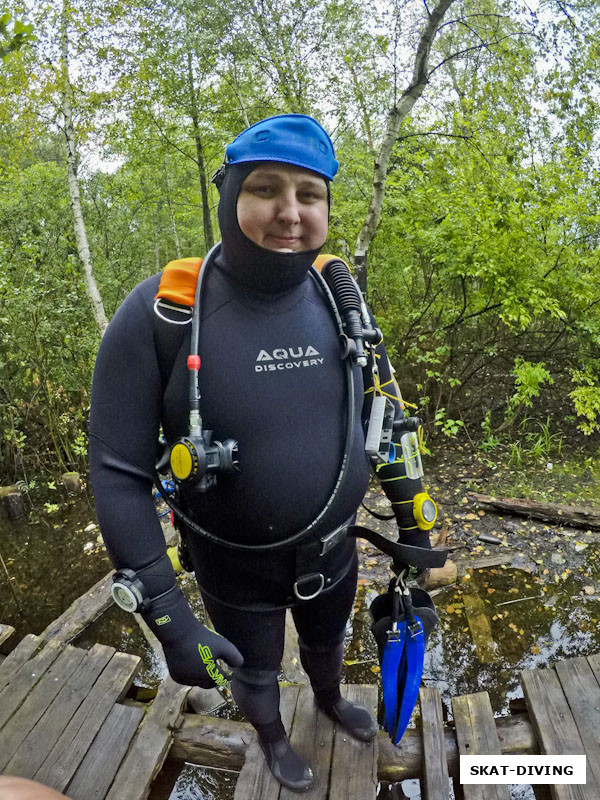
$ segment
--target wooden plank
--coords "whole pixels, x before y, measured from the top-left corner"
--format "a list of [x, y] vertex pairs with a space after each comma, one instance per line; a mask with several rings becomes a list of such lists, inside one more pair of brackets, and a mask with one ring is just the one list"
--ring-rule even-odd
[[[267, 765], [255, 735], [247, 750], [245, 762], [237, 782], [234, 795], [234, 800], [278, 800], [281, 787], [272, 775]], [[282, 687], [280, 709], [282, 720], [286, 731], [291, 731], [299, 694], [299, 686], [290, 686]]]
[[169, 676], [161, 686], [158, 693], [119, 770], [107, 797], [111, 800], [141, 800], [146, 797], [152, 781], [162, 766], [170, 748], [173, 737], [172, 730], [182, 723], [182, 711], [189, 688], [175, 683]]
[[[585, 750], [575, 722], [555, 671], [551, 669], [523, 670], [520, 675], [520, 679], [533, 728], [543, 754], [556, 755], [584, 754]], [[551, 787], [552, 796], [557, 800], [598, 800], [598, 796], [592, 786], [588, 791], [587, 785], [573, 784], [556, 784]]]
[[446, 800], [449, 796], [449, 778], [444, 736], [444, 728], [441, 697], [439, 689], [431, 687], [422, 687], [419, 694], [421, 715], [421, 724], [423, 740], [423, 780], [422, 784], [423, 800]]
[[115, 653], [114, 648], [96, 644], [85, 656], [75, 673], [54, 699], [39, 721], [24, 740], [5, 768], [3, 773], [28, 778], [32, 778], [45, 760], [57, 740], [73, 716], [90, 692], [99, 675]]
[[[315, 702], [312, 689], [305, 685], [300, 688], [295, 712], [291, 727], [289, 738], [294, 749], [311, 767], [314, 778], [313, 783], [310, 789], [302, 793], [307, 800], [324, 800], [327, 796], [331, 759], [333, 750], [334, 732], [334, 723], [327, 716], [320, 712]], [[281, 786], [279, 800], [289, 800], [297, 797], [297, 794]]]
[[28, 661], [37, 649], [40, 643], [39, 638], [31, 634], [23, 638], [19, 644], [4, 660], [0, 666], [0, 692], [12, 680], [22, 665]]
[[10, 682], [0, 693], [0, 729], [4, 726], [25, 700], [28, 694], [41, 679], [46, 671], [58, 657], [65, 647], [57, 643], [51, 642], [39, 653], [32, 659], [22, 664]]
[[586, 658], [580, 657], [556, 663], [555, 668], [563, 691], [567, 699], [581, 738], [587, 758], [587, 784], [595, 784], [596, 797], [600, 797], [600, 686]]
[[587, 657], [587, 661], [599, 684], [600, 684], [600, 654], [595, 654], [597, 655], [592, 655]]
[[117, 652], [103, 671], [85, 700], [79, 707], [62, 733], [34, 777], [37, 781], [62, 792], [73, 776], [113, 705], [124, 696], [140, 668], [141, 661], [138, 657]]
[[101, 579], [90, 589], [74, 601], [64, 613], [50, 624], [39, 636], [44, 641], [54, 640], [67, 643], [74, 639], [78, 634], [113, 604], [113, 600], [110, 591], [112, 580], [113, 570]]
[[[501, 750], [490, 701], [487, 691], [453, 698], [451, 702], [455, 724], [457, 742], [460, 755], [501, 755]], [[509, 786], [500, 784], [463, 784], [462, 788], [465, 800], [510, 800]]]
[[23, 741], [70, 678], [85, 655], [85, 651], [68, 646], [46, 671], [41, 679], [27, 697], [13, 716], [0, 732], [0, 773], [4, 769]]
[[[369, 743], [361, 742], [353, 738], [340, 727], [336, 726], [331, 768], [329, 796], [333, 800], [340, 798], [356, 798], [362, 800], [375, 800], [377, 791], [377, 762], [378, 756], [377, 737]], [[358, 703], [375, 712], [377, 702], [377, 687], [361, 685], [342, 685], [342, 694], [347, 700]]]
[[103, 800], [126, 753], [133, 737], [145, 713], [143, 709], [116, 704], [112, 709], [77, 771], [67, 790], [70, 800]]

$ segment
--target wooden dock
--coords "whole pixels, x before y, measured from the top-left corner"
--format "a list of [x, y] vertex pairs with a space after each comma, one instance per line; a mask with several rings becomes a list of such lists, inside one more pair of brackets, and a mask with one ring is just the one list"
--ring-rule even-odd
[[[234, 800], [290, 800], [295, 796], [272, 779], [249, 724], [183, 712], [188, 689], [166, 679], [154, 700], [144, 709], [124, 699], [140, 667], [139, 659], [97, 643], [88, 652], [57, 639], [28, 635], [0, 664], [0, 774], [27, 777], [58, 790], [73, 800], [143, 800], [167, 757], [184, 758], [197, 764], [241, 769]], [[419, 778], [423, 800], [447, 800], [453, 781], [455, 796], [471, 800], [510, 800], [508, 785], [458, 785], [458, 759], [460, 754], [585, 754], [587, 758], [587, 785], [533, 786], [538, 800], [598, 800], [600, 796], [600, 654], [559, 662], [551, 669], [530, 670], [520, 673], [528, 713], [495, 719], [486, 691], [452, 699], [453, 722], [444, 722], [440, 693], [434, 687], [421, 689], [416, 729], [410, 729], [396, 748], [382, 732], [370, 745], [354, 741], [317, 710], [308, 686], [283, 686], [282, 715], [293, 744], [314, 769], [315, 785], [303, 795], [308, 800], [375, 800], [378, 781]], [[377, 702], [377, 686], [343, 686], [346, 696], [374, 709]]]
[[0, 774], [30, 778], [65, 794], [73, 800], [141, 800], [147, 796], [151, 783], [164, 762], [173, 738], [172, 729], [182, 722], [182, 708], [188, 689], [169, 680], [165, 681], [148, 711], [123, 704], [123, 700], [139, 669], [141, 659], [98, 644], [86, 651], [53, 639], [46, 641], [28, 634], [0, 665]]

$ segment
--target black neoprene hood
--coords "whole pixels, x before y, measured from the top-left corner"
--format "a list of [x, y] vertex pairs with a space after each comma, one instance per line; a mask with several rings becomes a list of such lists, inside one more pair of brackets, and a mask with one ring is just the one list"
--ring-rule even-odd
[[218, 216], [222, 240], [221, 249], [216, 262], [220, 268], [240, 283], [252, 289], [276, 293], [285, 291], [301, 283], [306, 277], [310, 268], [321, 248], [290, 253], [274, 251], [262, 247], [249, 239], [240, 228], [237, 215], [237, 203], [242, 184], [248, 175], [264, 162], [257, 161], [228, 165], [219, 189], [220, 193]]

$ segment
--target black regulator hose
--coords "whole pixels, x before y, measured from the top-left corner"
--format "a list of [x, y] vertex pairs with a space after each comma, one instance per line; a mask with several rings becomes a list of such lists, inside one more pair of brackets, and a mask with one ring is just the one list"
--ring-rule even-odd
[[[338, 475], [328, 500], [319, 514], [302, 530], [275, 543], [255, 544], [251, 545], [233, 542], [222, 538], [203, 528], [186, 514], [165, 492], [162, 496], [164, 500], [178, 518], [193, 532], [217, 544], [239, 551], [269, 551], [281, 549], [296, 544], [308, 537], [322, 524], [324, 532], [328, 529], [324, 522], [328, 513], [341, 493], [348, 473], [353, 440], [356, 409], [353, 369], [349, 359], [345, 359], [345, 370], [347, 399], [345, 437], [345, 444]], [[336, 307], [336, 303], [322, 275], [312, 267], [308, 274], [325, 295], [339, 330], [342, 328], [342, 321]], [[193, 336], [192, 349], [198, 356], [199, 332], [199, 310], [200, 292], [197, 287], [195, 312], [198, 316], [197, 326]], [[155, 469], [155, 483], [160, 492], [161, 481], [158, 473]], [[198, 403], [200, 397], [197, 391]]]
[[367, 355], [364, 348], [364, 337], [363, 324], [361, 320], [361, 313], [362, 307], [360, 295], [347, 266], [343, 261], [332, 259], [325, 264], [321, 274], [334, 295], [343, 318], [345, 330], [348, 338], [354, 342], [355, 348], [351, 358], [358, 366], [363, 367], [367, 365]]

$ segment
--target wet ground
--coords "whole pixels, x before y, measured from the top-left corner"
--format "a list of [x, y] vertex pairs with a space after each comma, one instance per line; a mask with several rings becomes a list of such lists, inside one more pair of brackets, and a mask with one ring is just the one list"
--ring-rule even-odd
[[[507, 494], [515, 490], [520, 475], [466, 448], [438, 461], [435, 470], [429, 465], [430, 493], [440, 501], [440, 519], [433, 535], [443, 535], [459, 568], [458, 583], [434, 592], [440, 625], [432, 635], [426, 655], [424, 682], [440, 689], [448, 715], [452, 696], [483, 690], [489, 693], [495, 715], [509, 714], [509, 703], [521, 697], [519, 670], [547, 666], [562, 658], [600, 652], [600, 533], [492, 513], [471, 504], [465, 495], [470, 489]], [[95, 529], [92, 507], [84, 495], [33, 523], [19, 524], [0, 521], [0, 621], [16, 626], [15, 643], [28, 632], [39, 633], [77, 597], [111, 569]], [[344, 678], [345, 682], [377, 683], [379, 670], [376, 651], [369, 629], [368, 603], [388, 586], [388, 560], [366, 542], [360, 542], [359, 592], [348, 633]], [[149, 647], [139, 627], [124, 613], [114, 607], [85, 631], [76, 643], [85, 646], [99, 641], [142, 656], [145, 665], [138, 682], [146, 687], [155, 687], [165, 673], [163, 658]], [[231, 800], [236, 775], [174, 764], [153, 791], [152, 800]], [[598, 505], [598, 480], [595, 461], [586, 464], [586, 472], [549, 470], [544, 466], [529, 476], [529, 497], [569, 503], [576, 496]], [[377, 490], [368, 495], [365, 503], [381, 513], [387, 503]], [[192, 581], [186, 579], [186, 590], [198, 615], [202, 614], [201, 603]], [[394, 526], [364, 515], [363, 523], [393, 533]], [[486, 569], [472, 568], [483, 558], [506, 562]], [[529, 790], [514, 786], [512, 796], [524, 800], [534, 797]], [[417, 787], [405, 782], [404, 790], [409, 797], [419, 797]], [[481, 534], [493, 534], [500, 542], [492, 545], [479, 540]], [[237, 711], [231, 703], [217, 712], [236, 717]], [[380, 798], [390, 797], [382, 787]]]

